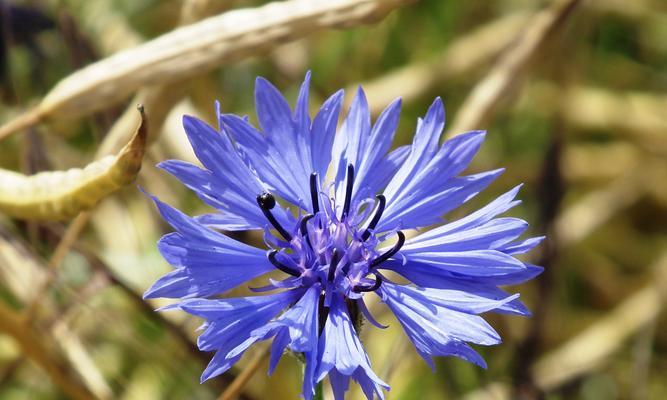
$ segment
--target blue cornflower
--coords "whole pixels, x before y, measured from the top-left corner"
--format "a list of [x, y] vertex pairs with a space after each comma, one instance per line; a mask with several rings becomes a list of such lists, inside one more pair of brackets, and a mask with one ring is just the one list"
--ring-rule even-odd
[[[442, 100], [436, 99], [423, 119], [419, 119], [412, 144], [389, 151], [397, 126], [401, 103], [399, 99], [388, 106], [373, 125], [364, 92], [359, 89], [337, 136], [336, 132], [343, 95], [342, 90], [329, 97], [311, 122], [308, 111], [309, 73], [305, 77], [294, 112], [276, 88], [262, 78], [257, 78], [255, 96], [260, 132], [244, 118], [218, 112], [218, 130], [191, 116], [183, 117], [185, 131], [203, 168], [174, 159], [160, 164], [218, 212], [192, 218], [155, 199], [160, 214], [175, 230], [157, 243], [162, 255], [176, 269], [159, 279], [145, 294], [145, 298], [182, 298], [174, 307], [207, 320], [197, 343], [201, 350], [216, 352], [202, 376], [202, 382], [227, 371], [254, 342], [273, 339], [270, 366], [272, 372], [286, 348], [301, 355], [305, 363], [303, 397], [312, 399], [316, 384], [328, 375], [336, 398], [342, 399], [351, 379], [359, 383], [367, 398], [382, 397], [389, 386], [376, 375], [357, 335], [362, 318], [381, 328], [366, 308], [366, 296], [377, 295], [390, 308], [419, 353], [433, 368], [431, 357], [453, 355], [485, 367], [485, 362], [468, 344], [491, 345], [500, 343], [500, 337], [478, 314], [489, 311], [525, 315], [529, 313], [516, 296], [507, 294], [498, 286], [521, 283], [538, 275], [542, 269], [513, 258], [537, 245], [542, 238], [518, 239], [528, 226], [522, 219], [496, 217], [519, 203], [515, 198], [518, 186], [472, 214], [407, 238], [403, 232], [442, 223], [442, 215], [468, 201], [492, 182], [502, 170], [460, 176], [485, 138], [480, 130], [464, 134], [439, 145], [445, 118]], [[277, 269], [284, 273], [282, 280], [267, 279], [267, 286], [253, 290], [267, 294], [236, 298], [210, 298]], [[267, 251], [236, 241], [220, 231], [252, 230], [263, 229]], [[389, 278], [399, 275], [413, 283], [400, 285]]]

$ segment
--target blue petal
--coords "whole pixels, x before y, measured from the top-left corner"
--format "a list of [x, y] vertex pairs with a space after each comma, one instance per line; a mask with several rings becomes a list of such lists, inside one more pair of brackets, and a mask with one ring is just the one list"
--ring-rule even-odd
[[[219, 210], [219, 213], [212, 214], [201, 222], [206, 225], [210, 225], [222, 230], [236, 230], [257, 229], [262, 227], [268, 222], [255, 202], [251, 204], [248, 192], [245, 188], [241, 190], [225, 175], [221, 176], [200, 168], [189, 163], [177, 160], [168, 160], [157, 165], [176, 177], [186, 186], [195, 192], [200, 199], [209, 205]], [[286, 221], [287, 217], [285, 212], [281, 208], [277, 207], [274, 212], [281, 222]], [[259, 192], [252, 195], [253, 200]], [[256, 180], [253, 176], [249, 179]]]
[[333, 144], [344, 94], [344, 90], [340, 90], [326, 100], [313, 120], [311, 131], [311, 150], [312, 164], [314, 168], [314, 172], [317, 172], [321, 179], [325, 178], [329, 164], [330, 164]]
[[[428, 225], [437, 221], [437, 217], [452, 209], [450, 201], [442, 201], [443, 193], [447, 198], [452, 196], [442, 189], [448, 186], [448, 182], [465, 169], [480, 146], [484, 138], [484, 132], [476, 131], [461, 135], [447, 141], [438, 150], [437, 145], [444, 126], [444, 109], [440, 99], [436, 99], [424, 119], [419, 121], [410, 153], [403, 165], [392, 178], [384, 192], [388, 205], [384, 215], [386, 220], [382, 226], [386, 228], [401, 220], [405, 227], [415, 227]], [[426, 207], [426, 211], [419, 210]], [[440, 199], [439, 203], [433, 202]], [[425, 217], [430, 214], [430, 219]]]
[[186, 133], [198, 158], [207, 170], [202, 170], [185, 162], [169, 161], [159, 165], [182, 181], [185, 185], [196, 192], [204, 201], [228, 214], [234, 215], [246, 221], [246, 225], [253, 228], [261, 228], [266, 224], [266, 220], [256, 203], [256, 196], [266, 190], [264, 186], [244, 163], [226, 134], [218, 132], [202, 121], [190, 116], [183, 116], [183, 122]]
[[374, 191], [367, 190], [368, 193], [363, 193], [368, 197], [386, 186], [398, 169], [405, 161], [409, 153], [410, 146], [406, 145], [398, 148], [392, 151], [383, 159], [378, 162], [373, 173], [367, 174], [365, 178], [364, 187], [370, 188]]
[[427, 232], [421, 233], [411, 241], [422, 241], [430, 239], [434, 237], [438, 237], [444, 234], [456, 232], [473, 228], [480, 226], [517, 205], [521, 202], [518, 200], [514, 200], [521, 187], [521, 184], [497, 198], [487, 205], [464, 217], [440, 226]]
[[405, 155], [403, 151], [393, 154], [391, 160], [387, 154], [394, 137], [399, 119], [401, 103], [400, 99], [394, 100], [382, 113], [371, 129], [370, 113], [364, 92], [359, 88], [349, 112], [334, 143], [333, 154], [334, 170], [336, 178], [336, 192], [337, 198], [343, 198], [345, 193], [347, 165], [351, 164], [355, 166], [354, 188], [352, 204], [374, 195], [387, 181], [389, 176], [396, 171], [397, 156]]
[[196, 299], [186, 300], [179, 304], [180, 308], [188, 313], [207, 319], [206, 330], [198, 337], [198, 347], [203, 351], [217, 351], [215, 355], [202, 375], [202, 382], [225, 372], [242, 356], [242, 352], [230, 354], [233, 349], [250, 337], [252, 331], [264, 325], [303, 293], [303, 290], [293, 290], [276, 294], [263, 296], [208, 300], [210, 299]]
[[469, 314], [478, 314], [495, 310], [512, 301], [518, 298], [518, 294], [499, 299], [494, 299], [479, 295], [473, 292], [463, 290], [424, 288], [414, 288], [432, 304], [447, 308], [456, 311]]
[[[249, 160], [263, 179], [269, 184], [276, 186], [276, 191], [293, 204], [298, 205], [309, 198], [309, 177], [313, 169], [310, 153], [310, 133], [308, 129], [301, 129], [305, 112], [301, 111], [301, 121], [294, 121], [288, 104], [280, 92], [270, 83], [262, 78], [257, 78], [255, 89], [255, 99], [257, 116], [264, 135], [255, 134], [254, 137], [260, 142], [250, 143], [237, 133], [233, 136], [248, 154]], [[307, 75], [301, 97], [303, 102], [303, 93], [308, 91], [309, 77]], [[273, 171], [268, 171], [264, 168], [273, 168]]]
[[[436, 99], [429, 109], [424, 119], [418, 120], [417, 129], [413, 139], [410, 153], [406, 161], [396, 174], [385, 190], [385, 196], [387, 196], [387, 200], [394, 199], [405, 194], [401, 188], [402, 186], [419, 185], [424, 176], [420, 174], [426, 171], [427, 167], [438, 153], [437, 147], [440, 136], [444, 127], [444, 122], [445, 118], [443, 105], [440, 97]], [[443, 177], [445, 180], [449, 177]]]
[[439, 235], [430, 234], [427, 240], [419, 235], [408, 241], [402, 249], [404, 250], [424, 251], [428, 251], [432, 252], [437, 251], [461, 251], [483, 249], [498, 249], [516, 239], [527, 229], [528, 225], [525, 221], [515, 218], [498, 218], [487, 222], [480, 226], [465, 230], [459, 230], [455, 232], [445, 232]]
[[510, 243], [502, 247], [500, 250], [508, 254], [514, 255], [515, 254], [523, 254], [529, 251], [541, 243], [545, 238], [544, 236], [529, 238], [525, 240], [520, 242]]
[[321, 289], [320, 285], [312, 285], [306, 292], [298, 302], [277, 319], [260, 328], [252, 332], [252, 336], [261, 340], [265, 340], [283, 330], [288, 332], [289, 336], [289, 347], [296, 352], [305, 352], [317, 349], [318, 327], [318, 306]]
[[224, 113], [221, 117], [226, 129], [234, 139], [238, 146], [244, 154], [244, 160], [257, 174], [270, 190], [296, 205], [300, 205], [309, 193], [309, 174], [304, 171], [301, 161], [295, 150], [296, 146], [294, 137], [290, 137], [288, 141], [278, 142], [285, 139], [278, 139], [273, 136], [264, 135], [251, 126], [249, 122], [235, 115]]
[[[417, 285], [426, 288], [431, 288], [462, 291], [492, 301], [502, 301], [510, 295], [498, 288], [498, 285], [508, 284], [511, 280], [515, 283], [530, 279], [540, 273], [529, 264], [525, 270], [517, 273], [480, 278], [480, 277], [467, 278], [443, 269], [433, 267], [425, 263], [409, 262], [404, 265], [395, 261], [384, 263], [383, 267], [395, 271]], [[530, 315], [530, 313], [520, 300], [516, 299], [497, 307], [496, 312], [523, 315]]]
[[378, 377], [372, 370], [371, 365], [351, 322], [344, 299], [337, 294], [332, 300], [330, 311], [319, 344], [319, 355], [320, 361], [317, 374], [317, 380], [321, 381], [328, 373], [335, 393], [339, 393], [336, 397], [342, 399], [348, 385], [349, 377], [360, 383], [361, 387], [371, 387], [376, 396], [383, 398], [382, 388], [388, 390], [389, 386]]
[[[329, 378], [335, 400], [345, 400], [345, 394], [349, 389], [350, 376], [342, 374], [338, 372], [333, 368], [329, 373]], [[369, 398], [372, 400], [372, 397]]]
[[346, 184], [347, 178], [346, 173], [348, 164], [352, 164], [356, 167], [359, 159], [366, 148], [366, 144], [368, 140], [371, 128], [371, 118], [367, 100], [362, 88], [359, 87], [344, 121], [339, 132], [335, 137], [332, 152], [332, 157], [336, 187], [336, 197], [340, 199], [344, 198]]
[[420, 355], [431, 365], [430, 356], [446, 356], [451, 355], [463, 358], [485, 368], [485, 362], [464, 342], [468, 342], [484, 345], [493, 345], [501, 342], [500, 338], [493, 328], [484, 321], [481, 317], [464, 312], [460, 312], [441, 306], [443, 299], [429, 303], [424, 301], [425, 295], [419, 289], [385, 282], [381, 287], [382, 298], [396, 316]]
[[310, 287], [296, 304], [291, 307], [277, 319], [253, 330], [247, 338], [228, 353], [227, 357], [233, 358], [242, 353], [253, 344], [258, 341], [275, 337], [272, 347], [269, 371], [271, 373], [277, 365], [286, 346], [296, 353], [304, 353], [306, 357], [306, 367], [304, 377], [303, 389], [304, 397], [308, 398], [314, 394], [315, 377], [314, 375], [317, 362], [312, 356], [317, 354], [318, 348], [318, 309], [321, 286], [317, 284]]
[[407, 249], [400, 252], [410, 261], [425, 263], [429, 264], [433, 268], [440, 269], [455, 273], [462, 276], [479, 277], [490, 277], [524, 271], [526, 268], [524, 264], [518, 260], [502, 252], [495, 250], [446, 251], [423, 251], [416, 249]]
[[162, 216], [177, 232], [165, 235], [157, 245], [166, 260], [177, 269], [161, 278], [144, 294], [144, 298], [165, 297], [175, 298], [197, 296], [207, 296], [221, 293], [274, 269], [265, 256], [264, 251], [234, 240], [202, 225], [192, 218], [154, 198], [155, 203]]
[[[355, 165], [355, 176], [353, 202], [372, 197], [385, 184], [391, 172], [395, 172], [396, 155], [402, 156], [401, 152], [393, 154], [392, 160], [387, 155], [397, 128], [401, 106], [401, 102], [398, 98], [388, 106], [380, 115], [369, 133], [361, 133], [367, 135], [357, 140], [349, 140], [345, 152], [345, 162]], [[358, 132], [346, 131], [347, 136], [360, 135]], [[345, 188], [341, 181], [340, 187]]]
[[[247, 220], [237, 215], [229, 214], [225, 212], [219, 212], [217, 213], [210, 213], [196, 216], [195, 220], [201, 224], [211, 228], [226, 231], [234, 231], [255, 229], [257, 225], [248, 223]], [[287, 222], [283, 226], [289, 226], [294, 223]]]
[[[377, 231], [388, 230], [397, 225], [405, 229], [422, 227], [441, 222], [441, 216], [463, 204], [483, 190], [499, 176], [505, 170], [499, 169], [472, 175], [451, 178], [444, 182], [440, 182], [431, 178], [422, 185], [414, 188], [412, 192], [406, 193], [399, 198], [391, 201], [387, 198], [387, 207], [377, 228]], [[438, 171], [429, 171], [431, 175], [438, 176]]]
[[294, 120], [296, 124], [298, 133], [302, 133], [309, 132], [311, 123], [309, 113], [309, 92], [311, 76], [311, 72], [308, 71], [300, 89], [294, 112]]

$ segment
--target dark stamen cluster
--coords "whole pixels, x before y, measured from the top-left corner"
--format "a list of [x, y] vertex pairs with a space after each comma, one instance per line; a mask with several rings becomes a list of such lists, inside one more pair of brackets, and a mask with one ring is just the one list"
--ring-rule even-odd
[[[391, 249], [372, 260], [368, 266], [368, 273], [374, 277], [374, 282], [370, 284], [359, 284], [351, 289], [358, 293], [375, 291], [382, 285], [383, 277], [377, 270], [378, 266], [396, 254], [401, 248], [405, 242], [405, 235], [398, 230], [398, 241]], [[314, 171], [310, 176], [310, 191], [313, 213], [303, 216], [299, 224], [299, 231], [310, 249], [313, 249], [308, 233], [308, 223], [320, 210], [318, 176]], [[257, 196], [257, 202], [263, 213], [271, 224], [286, 241], [291, 242], [292, 236], [277, 220], [271, 211], [276, 205], [275, 197], [270, 193], [266, 192]], [[386, 205], [386, 197], [380, 193], [377, 197], [376, 208], [370, 221], [361, 236], [361, 242], [367, 241], [380, 221]], [[350, 212], [354, 185], [355, 170], [353, 164], [348, 164], [346, 171], [347, 175], [345, 197], [341, 218], [344, 223]], [[327, 273], [327, 282], [333, 282], [343, 255], [341, 249], [334, 249], [332, 254]], [[301, 272], [280, 262], [277, 258], [278, 250], [272, 250], [267, 255], [270, 262], [278, 269], [290, 275], [297, 277], [301, 276]], [[347, 274], [350, 268], [350, 264], [346, 263], [340, 268], [343, 273]]]

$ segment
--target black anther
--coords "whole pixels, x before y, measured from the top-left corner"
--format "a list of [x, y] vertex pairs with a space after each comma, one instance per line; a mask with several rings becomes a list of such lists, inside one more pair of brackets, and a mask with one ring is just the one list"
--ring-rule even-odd
[[401, 249], [405, 242], [405, 235], [400, 231], [397, 232], [398, 238], [397, 243], [389, 250], [375, 259], [370, 263], [369, 268], [374, 268], [386, 261], [395, 254]]
[[378, 207], [370, 223], [362, 235], [362, 241], [366, 241], [370, 236], [372, 231], [377, 225], [382, 215], [385, 208], [386, 202], [386, 198], [383, 194], [379, 194], [375, 196], [378, 201]]
[[310, 191], [311, 199], [313, 210], [313, 214], [315, 214], [319, 212], [318, 190], [317, 179], [318, 175], [316, 172], [312, 172], [310, 176]]
[[293, 276], [298, 277], [302, 274], [285, 265], [281, 263], [277, 260], [276, 255], [278, 252], [277, 250], [273, 250], [268, 254], [268, 258], [271, 263], [278, 269], [288, 274]]
[[271, 210], [275, 207], [276, 203], [275, 197], [270, 193], [266, 192], [263, 193], [257, 196], [257, 201], [260, 207], [263, 209]]
[[354, 183], [354, 167], [352, 164], [348, 164], [347, 169], [347, 176], [346, 189], [345, 198], [342, 216], [344, 219], [349, 213], [351, 204], [353, 187]]
[[275, 197], [271, 193], [265, 192], [259, 195], [258, 195], [256, 199], [259, 206], [265, 216], [273, 226], [281, 235], [288, 242], [292, 240], [292, 236], [280, 224], [273, 215], [270, 210], [274, 208], [276, 204]]
[[315, 216], [311, 214], [306, 214], [302, 219], [300, 223], [300, 231], [302, 235], [307, 237], [308, 232], [307, 227], [307, 222]]
[[308, 230], [307, 225], [308, 221], [314, 217], [314, 215], [310, 214], [306, 214], [302, 219], [300, 223], [300, 231], [302, 236], [305, 237], [306, 241], [308, 244], [308, 246], [312, 248], [312, 247], [308, 233]]
[[336, 270], [341, 257], [339, 252], [338, 249], [334, 249], [333, 252], [327, 276], [327, 278], [329, 282], [333, 282], [335, 275]]
[[383, 281], [381, 276], [377, 274], [373, 274], [375, 277], [375, 281], [373, 285], [369, 286], [361, 285], [353, 287], [353, 291], [358, 293], [365, 292], [372, 292], [377, 290], [381, 285]]

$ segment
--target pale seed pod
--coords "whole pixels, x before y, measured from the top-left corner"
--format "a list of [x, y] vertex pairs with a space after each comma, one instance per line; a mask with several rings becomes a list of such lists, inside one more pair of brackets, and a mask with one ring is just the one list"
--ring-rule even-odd
[[140, 45], [118, 53], [90, 65], [70, 75], [58, 83], [35, 108], [0, 127], [0, 139], [16, 131], [46, 119], [81, 117], [120, 101], [142, 87], [179, 81], [201, 73], [226, 63], [242, 59], [322, 29], [353, 26], [380, 19], [392, 10], [415, 0], [292, 0], [280, 2], [273, 2], [258, 8], [235, 10], [179, 28]]
[[34, 220], [64, 220], [74, 217], [81, 211], [90, 209], [102, 199], [134, 181], [140, 169], [146, 147], [147, 127], [143, 106], [138, 106], [141, 117], [141, 123], [129, 143], [116, 155], [110, 155], [89, 164], [83, 168], [76, 168], [64, 171], [48, 171], [29, 176], [14, 172], [0, 169], [0, 212], [15, 218]]

